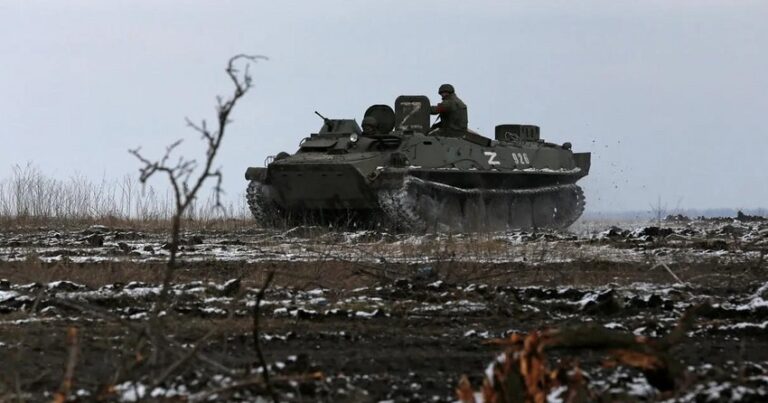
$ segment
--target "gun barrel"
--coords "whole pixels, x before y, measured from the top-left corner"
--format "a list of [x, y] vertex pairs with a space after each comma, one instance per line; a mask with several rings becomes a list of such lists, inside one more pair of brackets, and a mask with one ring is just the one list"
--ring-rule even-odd
[[325, 121], [328, 121], [328, 118], [327, 118], [321, 114], [317, 111], [314, 111], [314, 113], [320, 117]]

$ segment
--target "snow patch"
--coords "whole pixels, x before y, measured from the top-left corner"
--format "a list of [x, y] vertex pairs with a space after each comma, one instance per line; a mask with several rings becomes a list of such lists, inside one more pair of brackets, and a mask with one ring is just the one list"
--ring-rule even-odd
[[4, 302], [8, 300], [12, 299], [20, 295], [16, 292], [12, 291], [0, 291], [0, 302]]

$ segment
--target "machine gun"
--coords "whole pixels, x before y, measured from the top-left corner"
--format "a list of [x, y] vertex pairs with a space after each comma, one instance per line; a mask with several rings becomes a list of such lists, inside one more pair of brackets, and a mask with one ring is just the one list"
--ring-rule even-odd
[[333, 131], [333, 122], [332, 120], [327, 118], [321, 114], [317, 111], [314, 111], [314, 113], [324, 120], [324, 122], [328, 131]]
[[356, 133], [359, 135], [362, 131], [354, 119], [330, 119], [315, 111], [314, 113], [324, 120], [324, 125], [320, 130], [319, 134], [327, 134], [348, 135], [352, 133]]

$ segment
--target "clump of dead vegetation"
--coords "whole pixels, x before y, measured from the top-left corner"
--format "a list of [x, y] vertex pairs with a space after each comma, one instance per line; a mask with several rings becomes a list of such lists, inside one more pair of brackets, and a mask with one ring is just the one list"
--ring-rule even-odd
[[[506, 351], [491, 364], [483, 380], [483, 384], [479, 392], [475, 392], [466, 376], [461, 378], [456, 392], [459, 400], [464, 403], [476, 403], [478, 394], [482, 398], [481, 402], [492, 403], [534, 402], [539, 403], [550, 401], [551, 396], [566, 402], [584, 402], [600, 400], [600, 396], [589, 388], [589, 380], [584, 375], [574, 354], [587, 351], [603, 352], [608, 354], [603, 366], [612, 367], [620, 365], [638, 369], [644, 374], [649, 384], [670, 397], [672, 393], [687, 384], [683, 365], [670, 350], [684, 340], [693, 323], [696, 313], [702, 307], [693, 307], [684, 314], [676, 328], [665, 337], [657, 339], [605, 328], [601, 326], [582, 326], [531, 332], [526, 335], [514, 333], [507, 338], [491, 340], [487, 343], [506, 347]], [[552, 369], [546, 354], [558, 350], [569, 352], [573, 355], [561, 357], [558, 365]]]

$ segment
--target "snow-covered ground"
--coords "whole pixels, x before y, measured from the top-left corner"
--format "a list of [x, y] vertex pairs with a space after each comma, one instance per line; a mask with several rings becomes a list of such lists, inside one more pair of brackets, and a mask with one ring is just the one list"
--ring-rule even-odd
[[[266, 397], [253, 344], [252, 317], [265, 270], [277, 270], [276, 283], [268, 289], [258, 309], [263, 326], [258, 335], [279, 395], [286, 401], [452, 401], [459, 377], [467, 373], [476, 384], [499, 351], [486, 341], [543, 328], [592, 325], [653, 339], [666, 336], [690, 307], [703, 305], [686, 341], [672, 350], [687, 370], [688, 382], [672, 395], [659, 392], [635, 369], [602, 367], [600, 353], [579, 356], [591, 390], [609, 400], [762, 401], [768, 398], [768, 268], [763, 257], [768, 246], [768, 225], [763, 222], [712, 220], [655, 226], [605, 227], [567, 232], [413, 235], [370, 231], [336, 232], [315, 228], [297, 228], [284, 231], [247, 230], [234, 233], [202, 232], [184, 234], [181, 266], [196, 264], [182, 279], [172, 282], [170, 304], [159, 315], [172, 324], [166, 331], [178, 350], [160, 369], [165, 369], [190, 352], [194, 358], [158, 383], [149, 370], [125, 371], [126, 362], [141, 367], [138, 337], [152, 315], [162, 289], [159, 281], [147, 281], [147, 270], [159, 269], [167, 254], [164, 235], [101, 227], [70, 231], [5, 231], [0, 238], [0, 282], [0, 380], [20, 376], [20, 387], [28, 400], [48, 400], [59, 387], [67, 352], [66, 332], [72, 325], [80, 329], [80, 355], [71, 399], [90, 400], [102, 395], [120, 401], [163, 399], [258, 401]], [[345, 263], [328, 272], [305, 270], [328, 261]], [[552, 390], [549, 401], [563, 401], [565, 389]], [[109, 280], [116, 267], [128, 281]], [[98, 278], [77, 277], [78, 271], [101, 273]], [[350, 287], [344, 280], [352, 276], [361, 277]]]

